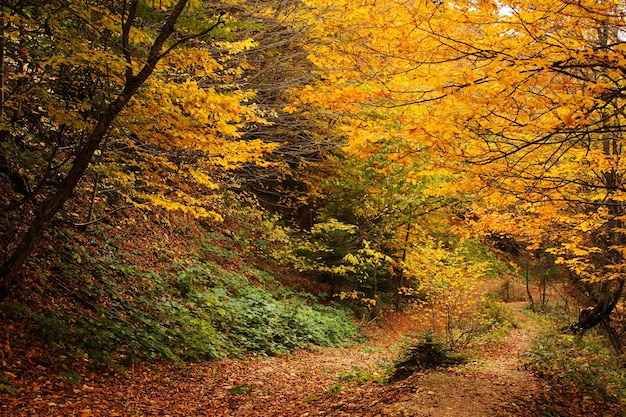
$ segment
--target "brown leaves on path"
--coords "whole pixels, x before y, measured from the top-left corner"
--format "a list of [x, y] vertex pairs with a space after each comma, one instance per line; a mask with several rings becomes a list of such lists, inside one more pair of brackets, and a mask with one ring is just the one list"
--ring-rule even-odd
[[509, 303], [518, 326], [514, 328], [496, 345], [482, 351], [477, 361], [445, 370], [439, 370], [416, 373], [407, 379], [386, 387], [382, 391], [388, 393], [399, 389], [403, 393], [380, 407], [380, 416], [447, 417], [480, 417], [503, 416], [529, 417], [536, 416], [535, 411], [525, 408], [541, 390], [540, 381], [520, 366], [519, 358], [521, 354], [531, 348], [532, 343], [539, 333], [539, 326], [521, 311], [525, 302]]
[[343, 416], [453, 416], [457, 417], [511, 415], [526, 416], [521, 410], [515, 414], [516, 398], [532, 396], [538, 385], [534, 378], [525, 371], [518, 369], [517, 358], [532, 340], [532, 331], [527, 328], [513, 329], [497, 348], [485, 353], [485, 360], [450, 369], [418, 373], [405, 380], [390, 384], [381, 383], [385, 364], [391, 363], [402, 334], [410, 332], [411, 320], [397, 317], [392, 325], [371, 330], [368, 345], [359, 345], [348, 348], [317, 348], [311, 351], [300, 350], [284, 357], [256, 357], [177, 366], [171, 364], [141, 365], [126, 369], [126, 377], [82, 371], [83, 379], [75, 385], [68, 383], [67, 375], [51, 374], [42, 366], [22, 375], [7, 377], [17, 389], [17, 394], [0, 394], [0, 415], [5, 416]]
[[[0, 392], [0, 416], [268, 416], [319, 415], [320, 410], [332, 409], [342, 396], [349, 395], [362, 388], [350, 382], [342, 383], [339, 378], [345, 372], [356, 372], [382, 379], [381, 361], [391, 362], [389, 346], [404, 333], [397, 317], [396, 325], [373, 332], [370, 336], [371, 342], [368, 346], [360, 345], [349, 348], [315, 348], [309, 351], [301, 350], [283, 357], [251, 357], [177, 366], [173, 364], [143, 364], [125, 369], [125, 377], [78, 368], [70, 372], [59, 372], [57, 366], [37, 364], [37, 358], [15, 361], [9, 366], [13, 371], [5, 371], [5, 377], [18, 391], [14, 394]], [[70, 383], [71, 375], [84, 376], [75, 385]], [[14, 358], [23, 352], [12, 352]], [[404, 325], [412, 322], [405, 318]]]

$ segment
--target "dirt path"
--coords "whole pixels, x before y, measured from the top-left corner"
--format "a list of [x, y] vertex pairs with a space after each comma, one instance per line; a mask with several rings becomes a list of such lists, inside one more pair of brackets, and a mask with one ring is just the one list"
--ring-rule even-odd
[[483, 358], [479, 361], [446, 370], [419, 373], [391, 388], [403, 389], [405, 386], [408, 392], [383, 409], [381, 415], [424, 417], [428, 416], [447, 417], [481, 417], [508, 415], [523, 416], [525, 411], [519, 408], [520, 399], [531, 399], [539, 389], [539, 383], [533, 376], [519, 366], [519, 355], [530, 348], [533, 341], [540, 331], [539, 325], [523, 312], [522, 307], [527, 303], [522, 302], [508, 304], [514, 313], [517, 328], [513, 328], [497, 346], [484, 352]]
[[385, 330], [373, 334], [371, 343], [346, 349], [317, 349], [311, 352], [301, 351], [289, 356], [274, 358], [248, 358], [242, 361], [227, 360], [213, 363], [195, 364], [182, 368], [171, 365], [143, 366], [129, 369], [127, 378], [97, 374], [88, 375], [77, 386], [58, 376], [46, 376], [44, 369], [32, 369], [31, 375], [24, 375], [17, 395], [0, 394], [0, 416], [303, 416], [453, 416], [457, 417], [515, 415], [516, 399], [532, 395], [537, 383], [532, 376], [518, 367], [518, 355], [528, 348], [538, 331], [535, 324], [521, 312], [521, 304], [512, 304], [519, 327], [511, 331], [498, 346], [489, 350], [483, 360], [448, 370], [419, 373], [407, 379], [390, 385], [377, 383], [384, 371], [384, 365], [390, 363], [395, 355], [394, 349], [408, 324], [396, 323], [395, 334]]

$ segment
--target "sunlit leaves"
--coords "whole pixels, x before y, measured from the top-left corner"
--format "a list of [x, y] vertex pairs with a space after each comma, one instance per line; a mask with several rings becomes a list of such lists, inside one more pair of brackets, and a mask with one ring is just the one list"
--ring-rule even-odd
[[[425, 191], [427, 195], [453, 195], [461, 190], [478, 194], [472, 214], [481, 221], [472, 225], [477, 230], [520, 238], [533, 250], [545, 245], [568, 245], [580, 238], [584, 243], [574, 247], [597, 247], [593, 240], [605, 240], [602, 235], [621, 222], [624, 191], [621, 152], [623, 144], [623, 90], [626, 86], [622, 32], [624, 24], [623, 9], [611, 2], [571, 2], [548, 0], [538, 1], [436, 3], [427, 1], [405, 2], [385, 1], [349, 3], [315, 1], [321, 11], [318, 21], [329, 35], [324, 44], [312, 52], [313, 59], [330, 81], [301, 96], [310, 105], [325, 105], [343, 111], [342, 127], [351, 143], [344, 149], [358, 157], [369, 158], [373, 151], [384, 149], [384, 144], [402, 137], [406, 145], [400, 152], [385, 152], [390, 168], [394, 163], [413, 164], [418, 153], [409, 151], [412, 142], [429, 155], [429, 163], [419, 166], [423, 173], [439, 172], [451, 182]], [[621, 234], [610, 232], [613, 241], [600, 245], [605, 254], [623, 246]], [[613, 262], [607, 257], [585, 257], [589, 263]], [[567, 251], [577, 260], [583, 259], [573, 249]]]
[[449, 345], [453, 345], [457, 336], [453, 331], [462, 321], [471, 319], [475, 314], [477, 304], [481, 301], [479, 284], [489, 266], [485, 263], [480, 263], [467, 259], [464, 253], [463, 242], [455, 249], [445, 247], [442, 242], [438, 242], [433, 239], [426, 239], [415, 245], [408, 254], [404, 267], [412, 285], [407, 287], [404, 292], [412, 296], [418, 309], [418, 320], [422, 321], [433, 331], [439, 334]]
[[[20, 138], [26, 146], [3, 147], [2, 151], [32, 188], [44, 193], [44, 181], [55, 176], [52, 170], [62, 171], [109, 105], [118, 97], [149, 60], [152, 74], [117, 119], [98, 153], [95, 192], [113, 190], [133, 204], [146, 208], [156, 206], [189, 212], [197, 216], [220, 217], [212, 211], [217, 190], [223, 186], [239, 186], [225, 173], [249, 164], [262, 167], [268, 166], [265, 156], [277, 147], [256, 139], [244, 140], [243, 135], [250, 126], [264, 124], [263, 112], [254, 103], [254, 90], [241, 88], [238, 83], [248, 65], [242, 53], [259, 45], [247, 34], [238, 35], [239, 28], [250, 27], [228, 15], [226, 5], [195, 1], [147, 1], [134, 2], [51, 2], [45, 5], [4, 6], [0, 11], [3, 54], [1, 126], [9, 134]], [[166, 21], [177, 10], [182, 10], [174, 31], [156, 48], [152, 47]]]

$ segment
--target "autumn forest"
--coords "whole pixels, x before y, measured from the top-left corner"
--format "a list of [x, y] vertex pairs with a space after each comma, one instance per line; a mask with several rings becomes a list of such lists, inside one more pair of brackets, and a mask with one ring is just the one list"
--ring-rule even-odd
[[13, 416], [305, 416], [626, 416], [626, 164], [620, 160], [626, 138], [626, 4], [617, 0], [278, 0], [2, 0], [0, 8], [0, 415]]

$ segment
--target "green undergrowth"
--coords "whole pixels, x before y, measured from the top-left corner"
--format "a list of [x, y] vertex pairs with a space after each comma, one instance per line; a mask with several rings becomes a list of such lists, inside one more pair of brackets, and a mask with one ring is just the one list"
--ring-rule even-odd
[[461, 353], [454, 352], [440, 340], [437, 334], [431, 331], [428, 331], [411, 338], [400, 357], [394, 361], [393, 367], [393, 371], [389, 378], [392, 382], [407, 378], [416, 372], [428, 369], [453, 366], [464, 362], [464, 358]]
[[368, 382], [380, 383], [384, 382], [384, 376], [376, 372], [371, 372], [364, 370], [357, 366], [353, 366], [350, 370], [343, 371], [338, 377], [339, 380], [345, 382], [358, 386], [358, 385], [362, 385]]
[[524, 355], [525, 367], [549, 383], [543, 395], [545, 396], [540, 416], [560, 416], [569, 411], [574, 415], [606, 415], [623, 416], [626, 408], [626, 370], [622, 365], [623, 358], [616, 357], [608, 348], [605, 341], [599, 337], [588, 336], [582, 337], [559, 333], [552, 331], [537, 339], [532, 350]]
[[[67, 278], [63, 288], [70, 286], [68, 300], [54, 307], [34, 309], [23, 303], [15, 302], [5, 306], [2, 314], [7, 321], [26, 321], [31, 323], [31, 336], [46, 342], [59, 357], [118, 367], [134, 362], [166, 359], [174, 361], [200, 361], [236, 356], [248, 353], [274, 355], [286, 354], [295, 348], [313, 345], [330, 346], [349, 344], [357, 333], [357, 328], [347, 311], [337, 306], [321, 305], [315, 297], [307, 293], [299, 293], [281, 285], [273, 276], [249, 264], [233, 270], [208, 259], [206, 253], [184, 261], [174, 262], [168, 270], [157, 272], [122, 263], [114, 255], [100, 251], [97, 255], [82, 253], [80, 262], [64, 262], [58, 274]], [[222, 251], [231, 260], [231, 252]], [[51, 284], [58, 290], [60, 283]]]

